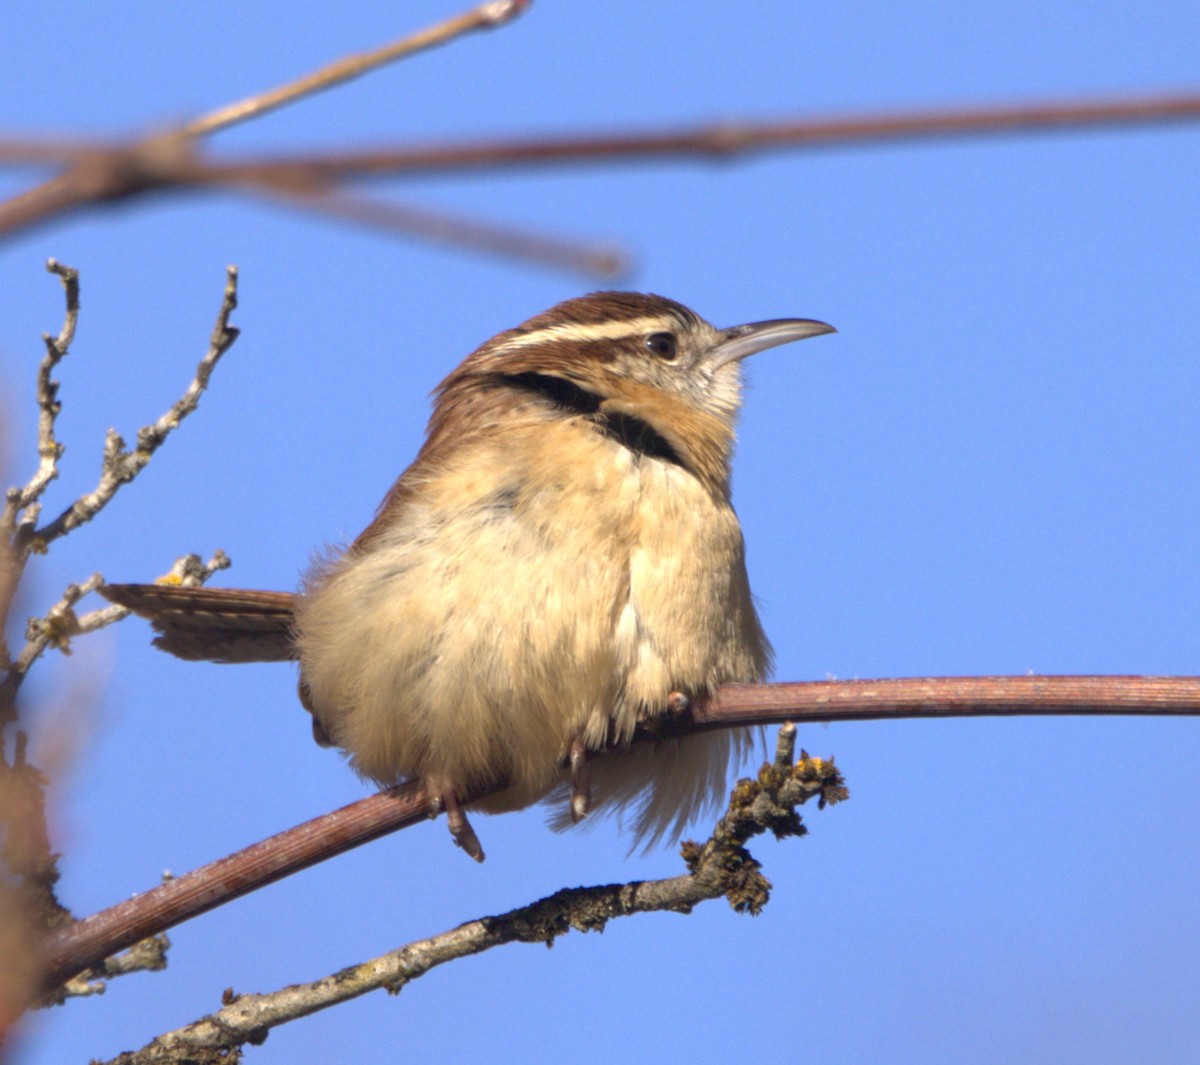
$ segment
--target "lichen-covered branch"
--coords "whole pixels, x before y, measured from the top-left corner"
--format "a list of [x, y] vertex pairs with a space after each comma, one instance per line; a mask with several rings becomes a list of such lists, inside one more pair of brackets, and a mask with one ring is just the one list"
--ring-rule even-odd
[[805, 752], [793, 766], [794, 728], [783, 729], [775, 762], [764, 765], [756, 778], [738, 781], [728, 808], [707, 842], [683, 845], [688, 872], [668, 879], [562, 890], [549, 897], [503, 914], [474, 920], [442, 934], [413, 943], [313, 982], [297, 984], [266, 994], [225, 994], [221, 1009], [186, 1026], [159, 1037], [142, 1049], [117, 1056], [111, 1065], [140, 1065], [193, 1062], [265, 1040], [270, 1029], [379, 989], [397, 993], [435, 967], [512, 942], [549, 943], [570, 931], [601, 931], [609, 921], [639, 913], [662, 911], [687, 913], [702, 902], [725, 896], [736, 911], [757, 914], [768, 899], [770, 885], [744, 844], [768, 830], [779, 838], [806, 833], [795, 807], [815, 798], [822, 806], [848, 797], [843, 779], [832, 761], [810, 758]]

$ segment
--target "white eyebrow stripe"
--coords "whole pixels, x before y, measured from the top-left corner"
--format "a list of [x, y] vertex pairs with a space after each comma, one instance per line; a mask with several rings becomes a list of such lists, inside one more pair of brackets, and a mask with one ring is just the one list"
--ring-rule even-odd
[[669, 319], [661, 315], [634, 319], [618, 319], [594, 323], [566, 323], [547, 327], [510, 339], [497, 349], [505, 352], [562, 339], [585, 341], [615, 339], [674, 328]]

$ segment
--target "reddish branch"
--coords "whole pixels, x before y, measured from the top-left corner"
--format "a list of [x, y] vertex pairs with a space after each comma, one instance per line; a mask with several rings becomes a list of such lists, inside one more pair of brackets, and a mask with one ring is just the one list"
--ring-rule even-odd
[[[213, 188], [270, 195], [321, 211], [328, 196], [328, 214], [428, 236], [446, 221], [421, 219], [414, 231], [400, 208], [390, 217], [385, 205], [351, 202], [343, 184], [354, 178], [484, 170], [521, 166], [570, 165], [650, 159], [733, 157], [759, 151], [887, 141], [1185, 121], [1200, 118], [1200, 92], [1188, 92], [1162, 96], [873, 114], [832, 118], [733, 123], [633, 133], [498, 140], [266, 158], [211, 160], [201, 155], [198, 138], [232, 121], [251, 116], [336, 82], [313, 75], [285, 88], [268, 92], [169, 132], [131, 143], [109, 144], [20, 140], [0, 141], [0, 162], [38, 164], [56, 161], [68, 168], [48, 181], [0, 204], [0, 235], [13, 233], [81, 208], [166, 188]], [[470, 230], [490, 230], [481, 223], [453, 222], [464, 232], [433, 234], [466, 246], [475, 246]], [[482, 248], [494, 251], [510, 238], [503, 230], [487, 233]], [[456, 32], [491, 24], [471, 13], [455, 22]], [[585, 264], [590, 248], [566, 253], [557, 247], [549, 262], [573, 258]], [[522, 256], [535, 257], [536, 239], [516, 249]], [[325, 69], [331, 72], [353, 62], [348, 60]]]
[[534, 165], [596, 163], [682, 157], [708, 159], [737, 156], [758, 151], [910, 139], [971, 136], [1102, 126], [1124, 126], [1200, 119], [1200, 91], [1163, 96], [1070, 102], [1058, 101], [953, 109], [941, 109], [756, 122], [733, 122], [644, 132], [497, 140], [289, 156], [272, 159], [214, 162], [205, 167], [206, 180], [319, 181]]
[[[679, 732], [735, 726], [827, 721], [1034, 715], [1200, 715], [1200, 677], [1066, 677], [1026, 676], [836, 681], [766, 685], [732, 685], [721, 689], [718, 700], [693, 708], [691, 721], [680, 724]], [[44, 946], [45, 988], [50, 988], [136, 942], [314, 864], [427, 818], [428, 802], [419, 786], [407, 785], [362, 800], [302, 824], [139, 895], [48, 936]]]

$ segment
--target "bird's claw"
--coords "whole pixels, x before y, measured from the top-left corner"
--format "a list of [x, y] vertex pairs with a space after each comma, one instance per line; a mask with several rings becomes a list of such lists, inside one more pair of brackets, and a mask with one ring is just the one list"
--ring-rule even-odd
[[578, 736], [572, 740], [569, 751], [570, 777], [571, 785], [570, 802], [572, 822], [578, 824], [590, 811], [591, 797], [590, 779], [591, 775], [587, 750], [582, 737]]
[[453, 787], [449, 785], [428, 787], [431, 797], [429, 805], [431, 818], [436, 818], [443, 808], [447, 815], [447, 822], [454, 843], [461, 848], [476, 861], [482, 863], [486, 857], [478, 837], [470, 823]]

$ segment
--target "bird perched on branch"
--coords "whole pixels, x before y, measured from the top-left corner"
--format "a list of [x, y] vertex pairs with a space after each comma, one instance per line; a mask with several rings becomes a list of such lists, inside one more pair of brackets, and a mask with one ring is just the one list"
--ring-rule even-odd
[[106, 596], [153, 620], [158, 646], [182, 658], [226, 662], [300, 660], [300, 692], [319, 742], [341, 747], [359, 773], [383, 785], [421, 779], [436, 810], [445, 809], [455, 841], [480, 861], [483, 851], [463, 809], [464, 800], [492, 790], [472, 806], [491, 813], [522, 808], [548, 796], [560, 802], [558, 824], [580, 820], [591, 808], [629, 811], [637, 843], [673, 836], [721, 797], [731, 763], [747, 742], [744, 734], [721, 731], [645, 745], [592, 761], [590, 753], [626, 744], [640, 723], [653, 722], [726, 683], [764, 680], [772, 654], [751, 600], [741, 531], [730, 500], [730, 468], [743, 358], [767, 348], [834, 331], [817, 320], [785, 319], [717, 329], [677, 302], [652, 295], [605, 291], [567, 301], [484, 343], [440, 384], [424, 446], [384, 499], [373, 522], [347, 549], [314, 567], [298, 593], [109, 584]]

